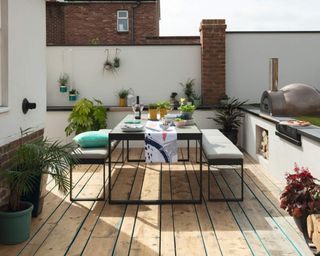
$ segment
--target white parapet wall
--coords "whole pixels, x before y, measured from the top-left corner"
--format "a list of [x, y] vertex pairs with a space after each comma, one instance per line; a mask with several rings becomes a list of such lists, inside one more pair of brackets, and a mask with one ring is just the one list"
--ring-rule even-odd
[[305, 83], [320, 89], [320, 51], [317, 50], [320, 44], [320, 32], [294, 32], [290, 33], [286, 32], [229, 32], [226, 36], [226, 90], [227, 94], [253, 103], [260, 102], [260, 98], [263, 91], [269, 89], [269, 58], [279, 58], [279, 88], [292, 83]]
[[[195, 90], [200, 95], [201, 77], [201, 49], [199, 45], [182, 45], [154, 46], [151, 45], [147, 46], [114, 46], [110, 47], [104, 46], [79, 46], [67, 47], [51, 46], [47, 47], [47, 106], [70, 106], [74, 103], [69, 101], [67, 93], [60, 93], [57, 81], [61, 73], [65, 72], [69, 74], [70, 78], [70, 87], [76, 88], [80, 93], [79, 97], [94, 98], [100, 99], [106, 105], [118, 105], [118, 100], [117, 92], [123, 88], [127, 89], [132, 88], [135, 94], [140, 96], [142, 102], [146, 104], [165, 100], [169, 99], [171, 92], [178, 92], [178, 97], [183, 97], [182, 88], [179, 83], [184, 82], [188, 79], [195, 79]], [[109, 61], [113, 62], [116, 52], [120, 60], [120, 67], [114, 71], [103, 71], [103, 65], [107, 58], [108, 50], [109, 52]]]
[[[294, 164], [296, 163], [300, 166], [308, 167], [314, 176], [320, 179], [320, 171], [318, 158], [320, 155], [320, 143], [302, 135], [301, 138], [302, 146], [297, 146], [287, 141], [282, 139], [275, 134], [276, 130], [275, 123], [269, 121], [249, 113], [245, 113], [244, 122], [242, 129], [242, 140], [241, 145], [248, 154], [260, 163], [264, 170], [277, 181], [284, 182], [286, 172], [293, 172]], [[269, 159], [267, 160], [262, 157], [258, 152], [258, 146], [261, 129], [268, 131], [269, 143]]]

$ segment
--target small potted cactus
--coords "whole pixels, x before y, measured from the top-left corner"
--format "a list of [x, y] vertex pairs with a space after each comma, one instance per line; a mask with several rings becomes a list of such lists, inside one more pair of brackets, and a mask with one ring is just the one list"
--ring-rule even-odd
[[127, 105], [127, 96], [129, 95], [130, 89], [122, 89], [118, 92], [119, 100], [119, 106], [122, 107], [126, 107]]
[[59, 83], [60, 92], [63, 93], [67, 92], [68, 88], [69, 78], [68, 74], [64, 73], [62, 74], [61, 74], [58, 81]]

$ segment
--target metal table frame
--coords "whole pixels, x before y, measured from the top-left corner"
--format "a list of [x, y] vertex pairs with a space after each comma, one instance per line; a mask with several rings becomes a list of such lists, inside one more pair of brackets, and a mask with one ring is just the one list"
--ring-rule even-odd
[[[129, 141], [144, 141], [145, 136], [143, 132], [129, 132], [125, 133], [121, 132], [118, 133], [113, 130], [109, 134], [108, 146], [109, 150], [108, 165], [108, 181], [109, 203], [112, 204], [138, 204], [136, 205], [145, 204], [153, 205], [172, 204], [202, 204], [202, 192], [203, 188], [202, 173], [202, 153], [199, 160], [200, 166], [199, 199], [180, 199], [176, 200], [172, 199], [168, 200], [166, 199], [162, 199], [162, 163], [160, 170], [160, 199], [150, 200], [142, 200], [144, 199], [134, 200], [126, 199], [116, 200], [112, 199], [112, 182], [111, 154], [112, 154], [111, 147], [112, 141], [127, 141], [127, 154], [129, 151]], [[190, 140], [193, 140], [197, 142], [196, 145], [199, 145], [200, 152], [202, 152], [202, 134], [201, 130], [197, 127], [198, 133], [181, 133], [177, 132], [177, 137], [178, 141], [188, 141], [188, 159], [178, 159], [181, 161], [189, 160], [189, 154]], [[131, 162], [134, 161], [139, 162], [145, 159], [129, 159]], [[127, 155], [127, 160], [128, 158], [129, 155]], [[121, 121], [118, 125], [122, 122]]]

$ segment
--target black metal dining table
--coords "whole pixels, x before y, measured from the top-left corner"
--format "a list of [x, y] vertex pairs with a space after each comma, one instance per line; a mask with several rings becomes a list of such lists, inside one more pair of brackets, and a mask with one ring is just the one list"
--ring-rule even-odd
[[[199, 193], [199, 198], [191, 199], [162, 199], [162, 163], [160, 166], [160, 198], [158, 199], [147, 200], [143, 199], [112, 199], [112, 165], [111, 167], [112, 160], [112, 141], [118, 141], [127, 142], [127, 161], [134, 162], [138, 162], [145, 161], [145, 159], [129, 159], [130, 145], [130, 141], [144, 141], [145, 137], [145, 131], [134, 131], [126, 132], [121, 129], [125, 124], [127, 122], [134, 119], [134, 115], [127, 115], [124, 119], [123, 118], [113, 130], [109, 133], [108, 146], [109, 157], [108, 158], [108, 181], [109, 203], [112, 204], [158, 204], [156, 205], [165, 204], [187, 204], [202, 203], [202, 190], [203, 186], [202, 177], [202, 133], [200, 129], [194, 124], [182, 127], [176, 127], [177, 137], [177, 141], [187, 141], [188, 153], [188, 157], [185, 159], [179, 159], [178, 161], [190, 161], [190, 141], [196, 141], [196, 147], [199, 147], [199, 162], [200, 166]], [[141, 123], [143, 125], [145, 125], [147, 121], [147, 116], [142, 116]], [[125, 152], [122, 148], [122, 154]], [[195, 159], [198, 159], [197, 154]], [[124, 146], [124, 143], [121, 144]]]

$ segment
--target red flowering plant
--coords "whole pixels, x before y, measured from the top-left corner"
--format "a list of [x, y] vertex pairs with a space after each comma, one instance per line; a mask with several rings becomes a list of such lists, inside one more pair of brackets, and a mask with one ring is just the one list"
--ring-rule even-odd
[[300, 167], [296, 164], [295, 165], [293, 174], [288, 173], [286, 176], [287, 185], [286, 186], [280, 197], [280, 207], [286, 210], [290, 215], [298, 218], [304, 216], [308, 215], [319, 210], [320, 210], [320, 185], [316, 184], [317, 179], [311, 174], [308, 168]]

